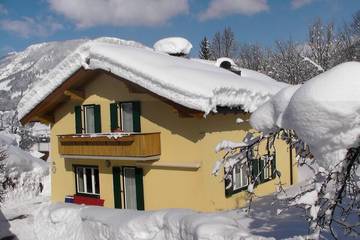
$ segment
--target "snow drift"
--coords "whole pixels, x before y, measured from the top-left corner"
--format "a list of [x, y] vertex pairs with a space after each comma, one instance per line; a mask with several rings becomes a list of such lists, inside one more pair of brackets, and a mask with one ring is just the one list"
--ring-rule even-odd
[[360, 102], [359, 98], [360, 82], [359, 78], [360, 74], [360, 63], [356, 62], [348, 62], [337, 66], [330, 70], [308, 81], [304, 84], [299, 86], [292, 86], [282, 90], [269, 101], [255, 111], [252, 115], [250, 122], [253, 127], [262, 131], [271, 131], [276, 128], [280, 128], [293, 129], [302, 140], [308, 144], [319, 165], [326, 168], [333, 166], [345, 158], [348, 148], [353, 147], [359, 144], [360, 128]]
[[58, 203], [42, 209], [35, 219], [35, 233], [39, 239], [51, 239], [55, 240], [59, 239], [90, 240], [94, 239], [144, 240], [148, 239], [161, 240], [165, 239], [169, 240], [184, 239], [215, 239], [219, 240], [226, 239], [265, 239], [261, 237], [256, 237], [251, 234], [235, 220], [236, 219], [225, 212], [219, 213], [200, 213], [185, 209], [168, 209], [156, 211], [145, 211], [110, 209], [69, 204], [64, 204]]

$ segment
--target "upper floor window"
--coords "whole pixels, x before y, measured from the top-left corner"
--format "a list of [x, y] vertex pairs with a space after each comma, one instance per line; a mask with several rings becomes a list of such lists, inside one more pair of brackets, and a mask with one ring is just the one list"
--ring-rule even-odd
[[140, 124], [140, 102], [121, 102], [117, 103], [114, 103], [110, 104], [111, 126], [111, 131], [115, 131], [118, 130], [126, 132], [139, 132], [141, 131]]
[[101, 131], [101, 122], [100, 105], [95, 105], [93, 104], [91, 105], [75, 106], [75, 123], [76, 133], [80, 134], [81, 133], [100, 133]]

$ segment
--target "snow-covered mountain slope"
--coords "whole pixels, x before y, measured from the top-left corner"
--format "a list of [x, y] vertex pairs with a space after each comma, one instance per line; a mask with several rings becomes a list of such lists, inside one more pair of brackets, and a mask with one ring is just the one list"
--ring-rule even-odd
[[80, 39], [78, 40], [72, 40], [60, 42], [51, 42], [32, 45], [21, 52], [14, 52], [0, 58], [0, 111], [12, 110], [16, 108], [23, 92], [24, 92], [32, 86], [58, 64], [68, 55], [76, 49], [79, 45], [89, 40]]

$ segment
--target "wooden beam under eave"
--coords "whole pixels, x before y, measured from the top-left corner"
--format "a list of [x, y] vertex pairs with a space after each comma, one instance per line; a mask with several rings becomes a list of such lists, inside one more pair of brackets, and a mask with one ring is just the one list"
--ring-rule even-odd
[[53, 116], [51, 115], [45, 115], [41, 116], [37, 116], [36, 119], [42, 123], [47, 125], [52, 124], [56, 121], [55, 120]]
[[175, 110], [175, 112], [177, 112], [179, 117], [182, 118], [192, 118], [203, 119], [204, 117], [204, 113], [202, 112], [188, 112], [180, 110]]
[[64, 95], [69, 96], [71, 100], [80, 101], [84, 101], [85, 99], [85, 95], [83, 91], [75, 90], [71, 90], [69, 89], [64, 91]]
[[204, 112], [193, 110], [188, 109], [179, 107], [173, 105], [173, 112], [177, 113], [180, 118], [196, 118], [200, 119], [204, 118]]

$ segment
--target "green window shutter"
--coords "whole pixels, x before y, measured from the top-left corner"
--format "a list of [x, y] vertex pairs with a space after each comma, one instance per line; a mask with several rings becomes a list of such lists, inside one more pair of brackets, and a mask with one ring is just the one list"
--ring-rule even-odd
[[260, 179], [260, 183], [264, 182], [264, 170], [265, 172], [264, 165], [265, 161], [263, 159], [259, 159], [259, 163]]
[[120, 167], [113, 167], [113, 188], [114, 194], [114, 207], [117, 208], [121, 209], [122, 208], [121, 199], [121, 189], [120, 178], [121, 176], [120, 171]]
[[135, 168], [135, 173], [136, 191], [137, 209], [138, 210], [144, 210], [144, 199], [143, 182], [143, 169], [141, 168]]
[[141, 132], [140, 119], [141, 111], [140, 106], [140, 102], [134, 102], [132, 103], [133, 117], [133, 131], [136, 132]]
[[119, 107], [118, 103], [111, 103], [110, 106], [110, 115], [111, 127], [111, 131], [115, 131], [114, 130], [119, 128], [118, 119], [119, 114], [118, 113], [118, 105]]
[[94, 116], [95, 120], [94, 118], [95, 128], [95, 133], [101, 133], [101, 116], [100, 105], [94, 105]]
[[75, 106], [74, 113], [75, 111], [75, 129], [77, 134], [81, 134], [83, 132], [82, 123], [82, 111], [81, 106]]
[[271, 163], [271, 176], [272, 178], [276, 178], [276, 155], [273, 155], [273, 157]]
[[[257, 159], [252, 159], [252, 175], [254, 179], [256, 178], [259, 172], [259, 160]], [[256, 182], [255, 184], [257, 184]]]

